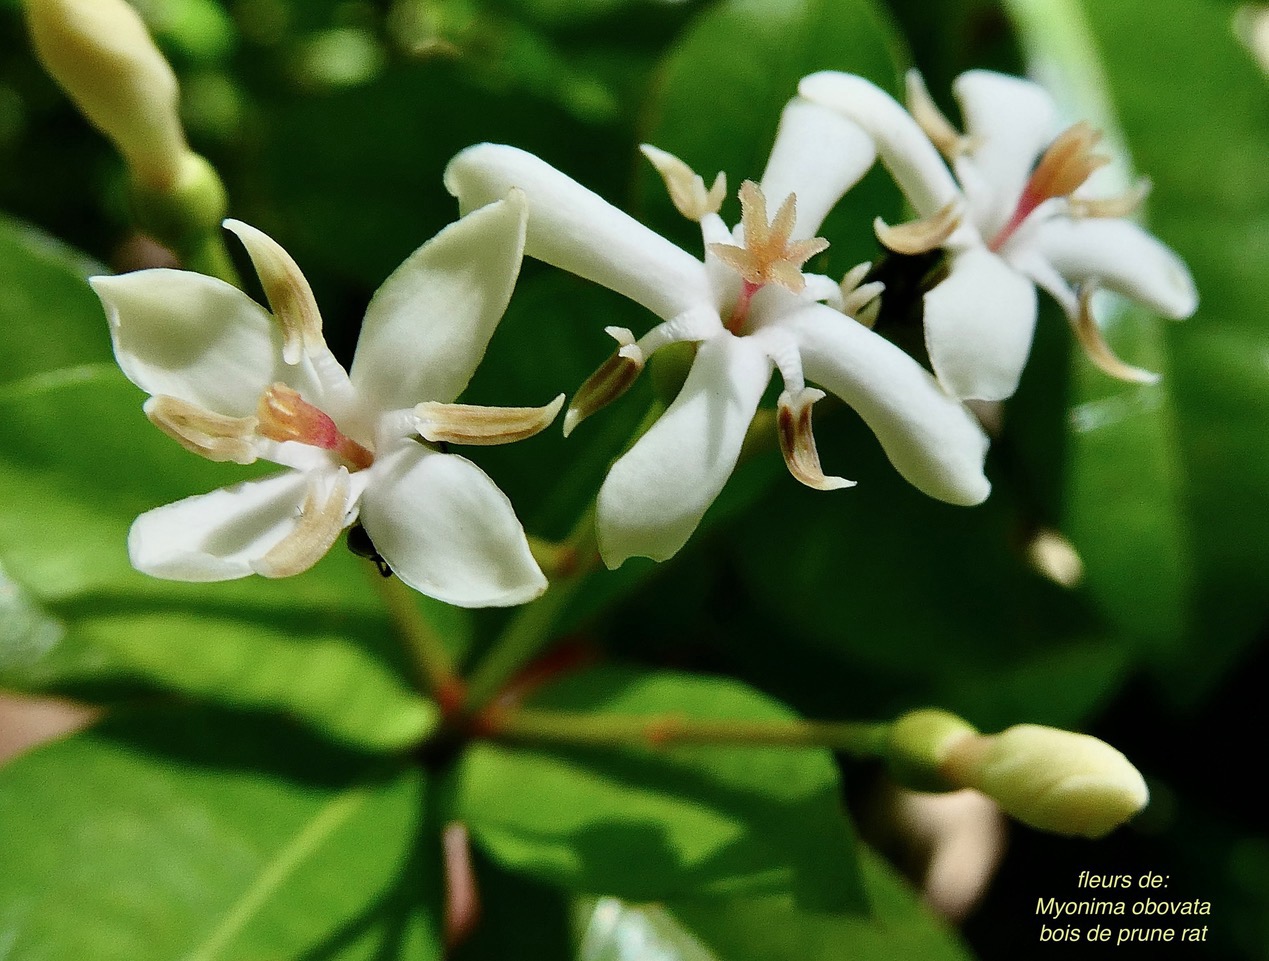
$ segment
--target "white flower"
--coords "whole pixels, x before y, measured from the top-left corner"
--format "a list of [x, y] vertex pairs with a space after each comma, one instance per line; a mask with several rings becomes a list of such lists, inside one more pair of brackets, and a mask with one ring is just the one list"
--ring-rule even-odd
[[[909, 481], [932, 496], [957, 504], [978, 504], [990, 491], [982, 470], [987, 442], [976, 420], [907, 354], [822, 300], [858, 308], [857, 290], [848, 299], [827, 276], [801, 273], [801, 264], [826, 244], [811, 239], [831, 207], [871, 164], [875, 154], [862, 132], [830, 111], [798, 99], [787, 105], [762, 183], [741, 188], [745, 217], [733, 235], [716, 213], [724, 192], [718, 180], [711, 191], [678, 159], [646, 147], [681, 211], [701, 224], [706, 249], [703, 261], [683, 251], [535, 156], [509, 146], [482, 144], [458, 154], [446, 170], [445, 182], [465, 212], [487, 204], [515, 186], [525, 191], [530, 208], [525, 253], [619, 292], [651, 310], [664, 321], [636, 341], [629, 330], [609, 328], [620, 349], [583, 387], [570, 408], [566, 430], [629, 386], [649, 355], [668, 344], [689, 340], [701, 346], [678, 397], [650, 430], [613, 466], [598, 495], [599, 552], [611, 568], [636, 555], [663, 560], [680, 550], [729, 476], [774, 368], [781, 373], [780, 435], [788, 467], [800, 481], [825, 490], [851, 483], [822, 473], [810, 429], [810, 407], [823, 393], [806, 385], [808, 379], [824, 386], [854, 407], [876, 434], [894, 465]], [[766, 197], [782, 202], [772, 222], [767, 222]]]
[[225, 221], [248, 249], [274, 314], [228, 283], [192, 272], [159, 269], [91, 280], [107, 311], [116, 359], [130, 380], [151, 395], [144, 409], [153, 422], [188, 449], [214, 460], [250, 463], [261, 457], [290, 469], [159, 508], [138, 517], [128, 538], [132, 563], [139, 571], [163, 578], [188, 581], [224, 581], [256, 573], [275, 578], [305, 571], [322, 557], [343, 529], [359, 519], [380, 555], [403, 582], [424, 593], [461, 607], [523, 604], [547, 586], [508, 499], [474, 463], [419, 441], [496, 443], [524, 436], [550, 423], [564, 398], [545, 408], [501, 410], [450, 405], [472, 376], [511, 295], [522, 257], [525, 213], [523, 197], [513, 194], [448, 227], [408, 258], [377, 291], [367, 311], [354, 361], [347, 374], [323, 341], [321, 318], [307, 282], [289, 255], [265, 234], [239, 221]]
[[[798, 88], [804, 97], [837, 110], [863, 127], [874, 140], [882, 159], [929, 230], [929, 248], [943, 246], [950, 256], [950, 276], [924, 296], [925, 335], [931, 363], [942, 384], [957, 397], [997, 400], [1013, 395], [1030, 348], [1036, 316], [1036, 284], [1061, 304], [1091, 359], [1106, 372], [1126, 380], [1152, 382], [1157, 376], [1119, 361], [1105, 343], [1090, 309], [1092, 291], [1100, 285], [1132, 298], [1173, 319], [1185, 318], [1197, 308], [1197, 293], [1187, 268], [1170, 249], [1126, 218], [1145, 196], [1144, 188], [1113, 198], [1089, 197], [1084, 183], [1107, 159], [1092, 152], [1100, 135], [1085, 123], [1076, 124], [1056, 136], [1057, 109], [1047, 93], [1037, 83], [978, 69], [960, 75], [953, 88], [965, 118], [966, 134], [959, 134], [937, 109], [915, 70], [908, 75], [909, 114], [890, 96], [862, 77], [826, 71], [805, 77]], [[939, 156], [940, 150], [951, 159], [955, 178]]]

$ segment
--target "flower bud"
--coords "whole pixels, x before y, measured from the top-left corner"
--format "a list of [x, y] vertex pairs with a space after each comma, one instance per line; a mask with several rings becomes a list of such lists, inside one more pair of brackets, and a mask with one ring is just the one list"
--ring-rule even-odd
[[36, 51], [44, 66], [89, 120], [113, 141], [127, 161], [137, 187], [166, 192], [179, 179], [183, 159], [189, 152], [178, 114], [178, 90], [175, 75], [132, 6], [122, 0], [27, 0], [27, 18]]
[[956, 786], [973, 787], [994, 799], [1006, 813], [1031, 826], [1061, 834], [1101, 838], [1142, 809], [1148, 801], [1148, 791], [1143, 777], [1120, 751], [1091, 736], [1035, 725], [1018, 725], [992, 736], [977, 735], [956, 741], [942, 758], [942, 773]]

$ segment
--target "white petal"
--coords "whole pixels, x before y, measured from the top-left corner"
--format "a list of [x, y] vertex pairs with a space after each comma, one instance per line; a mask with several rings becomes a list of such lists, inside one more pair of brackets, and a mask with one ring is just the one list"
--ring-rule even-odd
[[305, 364], [293, 368], [282, 361], [282, 331], [271, 315], [238, 289], [222, 281], [191, 272], [167, 269], [151, 269], [115, 276], [93, 277], [90, 282], [104, 304], [110, 326], [115, 355], [126, 377], [149, 394], [173, 396], [226, 416], [243, 417], [254, 413], [262, 391], [274, 382], [286, 382], [312, 402], [320, 405], [324, 391]]
[[972, 70], [960, 75], [953, 84], [953, 91], [961, 107], [971, 148], [956, 164], [959, 173], [963, 166], [972, 167], [961, 177], [983, 232], [989, 236], [999, 230], [1010, 218], [1037, 159], [1054, 138], [1058, 112], [1050, 95], [1039, 85], [1027, 80], [986, 70]]
[[[186, 499], [147, 512], [135, 520], [127, 541], [132, 564], [139, 571], [160, 578], [193, 582], [218, 581], [241, 578], [253, 573], [253, 565], [293, 530], [314, 474], [290, 470], [260, 480], [250, 481]], [[332, 481], [339, 473], [332, 469], [328, 472]]]
[[953, 504], [970, 505], [982, 502], [991, 490], [982, 468], [989, 441], [978, 423], [963, 405], [947, 395], [919, 364], [900, 349], [853, 320], [823, 305], [807, 305], [786, 317], [781, 323], [799, 339], [805, 376], [835, 394], [856, 410], [876, 435], [892, 464], [908, 481], [928, 495]]
[[682, 548], [732, 472], [743, 440], [771, 374], [772, 364], [756, 342], [724, 332], [702, 344], [678, 397], [652, 427], [612, 468], [598, 493], [597, 520], [599, 550], [606, 564], [613, 569], [633, 555], [665, 560]]
[[1191, 274], [1185, 264], [1172, 250], [1136, 224], [1122, 219], [1073, 219], [1058, 216], [1036, 227], [1027, 247], [1049, 261], [1061, 275], [1078, 284], [1090, 279], [1100, 281], [1101, 285], [1141, 302], [1167, 317], [1177, 319], [1189, 317], [1197, 307], [1198, 297]]
[[797, 196], [797, 218], [791, 239], [806, 239], [814, 236], [829, 212], [841, 198], [871, 167], [876, 157], [876, 151], [867, 133], [839, 113], [801, 98], [795, 98], [783, 109], [775, 143], [760, 184], [771, 210], [777, 208], [791, 192]]
[[507, 497], [475, 464], [457, 455], [438, 453], [410, 440], [379, 458], [371, 469], [373, 477], [362, 499], [360, 519], [376, 548], [398, 577], [410, 587], [444, 602], [464, 607], [512, 606], [530, 601], [544, 592], [548, 583], [531, 554], [523, 530]]
[[510, 195], [476, 211], [450, 225], [409, 256], [378, 289], [367, 310], [351, 372], [352, 381], [362, 399], [380, 410], [400, 409], [425, 401], [452, 402], [463, 391], [482, 358], [489, 340], [507, 307], [519, 272], [524, 243], [526, 210], [523, 196], [514, 190]]
[[1015, 392], [1030, 349], [1036, 317], [1035, 285], [1002, 259], [984, 248], [974, 247], [952, 258], [950, 275], [924, 296], [925, 341], [933, 368], [945, 390], [960, 399], [1003, 400]]
[[665, 319], [714, 300], [701, 262], [537, 157], [511, 146], [481, 144], [462, 151], [451, 161], [445, 173], [445, 185], [465, 213], [501, 198], [514, 186], [523, 190], [527, 198], [529, 213], [525, 253], [625, 295]]
[[874, 141], [883, 162], [921, 217], [929, 217], [961, 196], [957, 185], [935, 147], [908, 112], [886, 92], [862, 77], [831, 71], [825, 71], [805, 77], [799, 84], [799, 92], [808, 99], [838, 111], [859, 125]]

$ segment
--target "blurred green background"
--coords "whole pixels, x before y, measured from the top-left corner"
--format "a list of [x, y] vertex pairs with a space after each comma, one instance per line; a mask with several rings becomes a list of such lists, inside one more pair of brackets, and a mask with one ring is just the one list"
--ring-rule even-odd
[[[799, 488], [772, 449], [744, 464], [683, 554], [667, 565], [634, 562], [593, 577], [555, 627], [579, 651], [626, 666], [732, 677], [813, 718], [885, 718], [925, 703], [948, 707], [989, 731], [1026, 720], [1086, 730], [1120, 747], [1148, 778], [1152, 805], [1107, 842], [1066, 841], [1015, 828], [1000, 872], [959, 936], [918, 914], [894, 878], [867, 860], [865, 878], [886, 924], [826, 921], [780, 898], [628, 912], [602, 901], [579, 948], [587, 957], [765, 959], [1027, 957], [1036, 952], [1035, 898], [1072, 895], [1079, 870], [1169, 873], [1173, 895], [1212, 901], [1209, 941], [1177, 952], [1194, 958], [1269, 958], [1269, 836], [1258, 778], [1265, 762], [1269, 539], [1269, 170], [1268, 8], [1207, 0], [490, 0], [136, 0], [181, 81], [188, 136], [226, 180], [231, 215], [266, 230], [292, 253], [314, 286], [335, 353], [350, 359], [361, 314], [374, 289], [407, 254], [457, 215], [439, 177], [449, 156], [475, 141], [507, 142], [534, 152], [693, 251], [699, 242], [634, 148], [646, 140], [681, 156], [708, 178], [725, 169], [733, 186], [761, 173], [780, 111], [802, 75], [824, 67], [863, 73], [893, 91], [913, 63], [952, 117], [951, 78], [971, 66], [1036, 73], [1122, 138], [1134, 168], [1154, 181], [1147, 222], [1191, 264], [1202, 298], [1196, 317], [1176, 324], [1126, 306], [1108, 332], [1121, 356], [1166, 375], [1158, 387], [1108, 381], [1081, 357], [1052, 304], [1042, 310], [1034, 353], [987, 463], [994, 495], [975, 510], [936, 504], [901, 483], [860, 421], [845, 408], [816, 422], [825, 467], [860, 484], [834, 496]], [[164, 255], [132, 230], [123, 165], [34, 61], [16, 0], [0, 1], [0, 689], [62, 695], [118, 709], [104, 726], [0, 770], [0, 956], [52, 958], [429, 957], [428, 925], [409, 867], [419, 855], [401, 825], [432, 818], [414, 780], [375, 758], [408, 745], [425, 713], [359, 562], [340, 551], [294, 582], [193, 586], [148, 581], [127, 567], [125, 530], [137, 512], [244, 476], [186, 455], [144, 423], [138, 394], [113, 368], [104, 320], [83, 276], [162, 263]], [[534, 405], [579, 384], [610, 351], [604, 325], [648, 328], [638, 307], [557, 271], [530, 262], [467, 400]], [[328, 812], [339, 843], [268, 903], [278, 918], [187, 950], [182, 934], [217, 909], [202, 895], [257, 871], [248, 842], [171, 813], [175, 836], [117, 815], [147, 809], [164, 825], [169, 800], [208, 791], [211, 811], [250, 812], [261, 833]], [[652, 395], [649, 378], [566, 442], [556, 433], [477, 455], [535, 535], [562, 536], [587, 501]], [[547, 959], [572, 953], [578, 894], [603, 892], [520, 866], [488, 839], [480, 859], [487, 917], [467, 956]], [[825, 224], [830, 250], [812, 265], [835, 275], [877, 254], [869, 223], [903, 217], [898, 191], [874, 170]], [[487, 645], [504, 614], [462, 612], [419, 601], [462, 658]], [[1040, 531], [1060, 531], [1082, 560], [1078, 584], [1061, 585], [1027, 551]], [[866, 826], [883, 803], [878, 771], [848, 764], [846, 801]], [[363, 818], [323, 800], [346, 772], [367, 772]], [[218, 791], [220, 769], [259, 775]]]

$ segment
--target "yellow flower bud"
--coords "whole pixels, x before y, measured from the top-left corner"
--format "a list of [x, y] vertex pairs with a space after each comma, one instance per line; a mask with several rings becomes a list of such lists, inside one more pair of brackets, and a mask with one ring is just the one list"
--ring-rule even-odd
[[955, 741], [942, 762], [942, 773], [955, 785], [974, 788], [994, 799], [1006, 813], [1033, 827], [1061, 834], [1101, 838], [1141, 810], [1148, 801], [1148, 789], [1140, 773], [1120, 751], [1091, 736], [1035, 725], [1017, 725], [993, 736], [977, 735]]
[[179, 118], [177, 81], [171, 67], [155, 45], [140, 17], [125, 0], [27, 0], [27, 17], [36, 52], [48, 71], [76, 104], [84, 115], [114, 142], [127, 161], [137, 186], [159, 192], [169, 190], [181, 174], [181, 165], [189, 150]]

